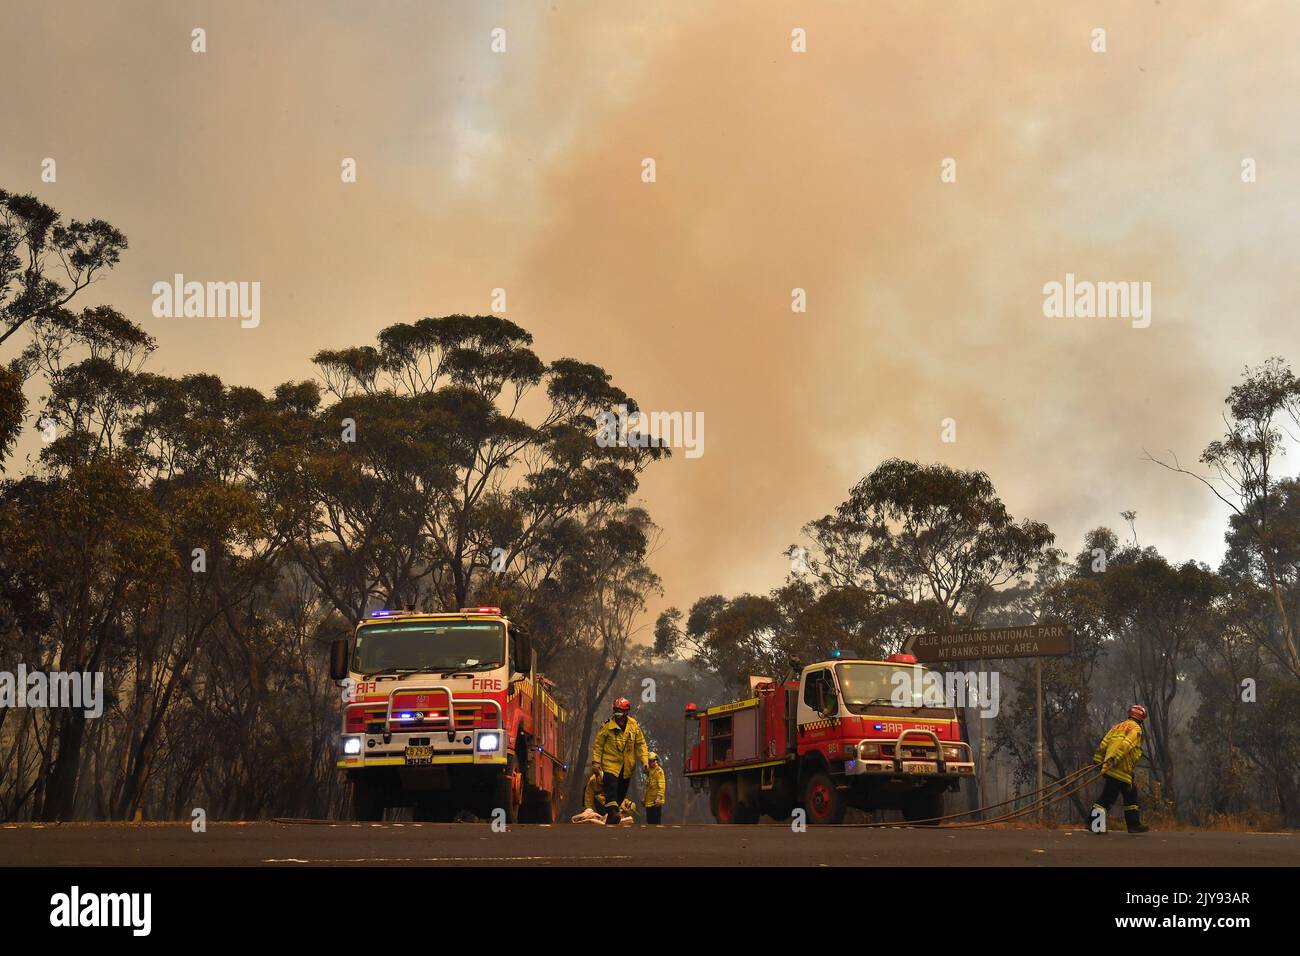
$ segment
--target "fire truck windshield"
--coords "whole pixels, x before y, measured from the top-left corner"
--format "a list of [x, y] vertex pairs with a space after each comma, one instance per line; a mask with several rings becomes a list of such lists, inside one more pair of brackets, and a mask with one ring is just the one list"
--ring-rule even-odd
[[504, 627], [500, 621], [439, 620], [427, 621], [371, 623], [362, 626], [357, 634], [353, 669], [367, 675], [389, 672], [467, 672], [489, 670], [502, 665], [505, 649]]
[[937, 706], [935, 701], [926, 699], [922, 694], [923, 676], [929, 670], [918, 666], [874, 663], [840, 663], [836, 669], [845, 706], [850, 713], [862, 715], [884, 707], [913, 712], [925, 710], [927, 717], [955, 719], [955, 712], [952, 708]]

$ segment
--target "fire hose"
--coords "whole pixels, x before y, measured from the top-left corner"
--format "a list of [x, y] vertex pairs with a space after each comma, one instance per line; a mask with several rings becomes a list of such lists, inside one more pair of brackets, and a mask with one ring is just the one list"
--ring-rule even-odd
[[[951, 829], [980, 827], [1007, 822], [1037, 811], [1072, 796], [1095, 782], [1102, 775], [1103, 769], [1100, 765], [1091, 764], [1065, 775], [1042, 788], [982, 807], [936, 817], [906, 821], [885, 821], [846, 825], [854, 828], [905, 827], [939, 825], [935, 828]], [[989, 819], [950, 823], [941, 822], [985, 812], [1029, 798], [1036, 798], [1026, 806]], [[339, 825], [347, 821], [319, 820], [295, 818], [273, 818], [272, 822], [283, 824], [314, 825], [328, 824]]]
[[991, 824], [1007, 822], [1044, 808], [1072, 796], [1095, 782], [1103, 772], [1100, 765], [1090, 764], [1062, 777], [1044, 787], [1026, 794], [1017, 795], [1007, 800], [974, 809], [936, 817], [898, 822], [875, 822], [851, 825], [861, 828], [931, 826], [944, 821], [981, 813], [1032, 797], [1037, 797], [1025, 807], [989, 819], [941, 824], [939, 828], [965, 828], [987, 826]]

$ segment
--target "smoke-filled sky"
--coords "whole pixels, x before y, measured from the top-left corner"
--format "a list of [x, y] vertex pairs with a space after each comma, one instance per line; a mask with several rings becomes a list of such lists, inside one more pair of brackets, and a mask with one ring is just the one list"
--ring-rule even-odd
[[[1294, 3], [1134, 2], [651, 2], [24, 3], [0, 0], [0, 187], [34, 193], [69, 217], [108, 219], [131, 241], [120, 267], [77, 303], [111, 302], [158, 338], [152, 369], [174, 375], [203, 369], [260, 389], [311, 375], [315, 350], [371, 342], [381, 327], [430, 315], [490, 312], [492, 289], [507, 290], [509, 317], [531, 331], [542, 359], [571, 356], [601, 364], [644, 408], [704, 413], [705, 454], [652, 466], [641, 495], [665, 535], [653, 562], [667, 588], [652, 610], [715, 592], [764, 591], [784, 579], [800, 526], [834, 508], [856, 481], [890, 455], [987, 471], [1013, 515], [1046, 520], [1072, 554], [1086, 530], [1136, 510], [1138, 538], [1173, 557], [1218, 561], [1225, 515], [1198, 484], [1143, 461], [1143, 448], [1192, 460], [1221, 427], [1222, 400], [1244, 366], [1278, 353], [1297, 363], [1295, 250], [1300, 213], [1300, 63], [1293, 44], [1300, 18]], [[178, 273], [189, 279], [261, 282], [261, 323], [152, 318], [152, 284]], [[1150, 327], [1121, 318], [1045, 318], [1044, 284], [1081, 280], [1151, 282]], [[340, 181], [344, 158], [357, 160], [357, 183]], [[806, 289], [807, 312], [791, 312], [793, 288]], [[191, 52], [192, 29], [206, 30], [206, 53]], [[45, 158], [56, 160], [57, 182], [40, 181]], [[791, 51], [794, 29], [806, 30], [806, 53]], [[641, 181], [644, 158], [656, 160], [656, 182]], [[942, 441], [943, 419], [956, 420], [956, 442]], [[496, 27], [505, 30], [506, 52], [491, 51]], [[1246, 158], [1256, 162], [1257, 182], [1242, 182]], [[940, 178], [947, 158], [956, 161], [956, 182]]]

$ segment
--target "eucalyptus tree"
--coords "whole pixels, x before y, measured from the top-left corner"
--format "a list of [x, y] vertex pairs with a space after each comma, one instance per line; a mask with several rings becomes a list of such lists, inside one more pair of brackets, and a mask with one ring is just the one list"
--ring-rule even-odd
[[539, 567], [555, 568], [571, 522], [589, 522], [628, 503], [648, 462], [668, 454], [665, 448], [603, 447], [595, 439], [596, 415], [620, 404], [637, 407], [600, 367], [568, 358], [545, 364], [533, 351], [531, 334], [502, 317], [454, 315], [391, 326], [380, 332], [377, 344], [319, 352], [315, 357], [327, 393], [335, 400], [320, 416], [348, 440], [319, 443], [309, 466], [314, 470], [317, 513], [304, 545], [305, 562], [325, 585], [330, 558], [351, 568], [350, 591], [337, 602], [342, 613], [359, 617], [369, 600], [462, 607], [482, 590], [530, 595], [551, 580]]

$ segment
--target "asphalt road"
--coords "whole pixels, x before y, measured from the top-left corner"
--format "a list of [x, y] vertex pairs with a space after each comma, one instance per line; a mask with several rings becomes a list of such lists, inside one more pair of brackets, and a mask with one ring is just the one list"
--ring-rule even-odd
[[798, 833], [783, 825], [602, 828], [595, 825], [515, 826], [500, 834], [486, 824], [346, 823], [249, 823], [210, 823], [205, 833], [193, 833], [188, 824], [0, 824], [0, 866], [270, 866], [288, 868], [317, 865], [468, 866], [478, 865], [537, 866], [661, 865], [666, 866], [862, 866], [907, 864], [929, 866], [1289, 866], [1300, 864], [1300, 837], [1293, 833], [1156, 832], [1132, 836], [1119, 831], [1098, 837], [1080, 830], [814, 827]]

